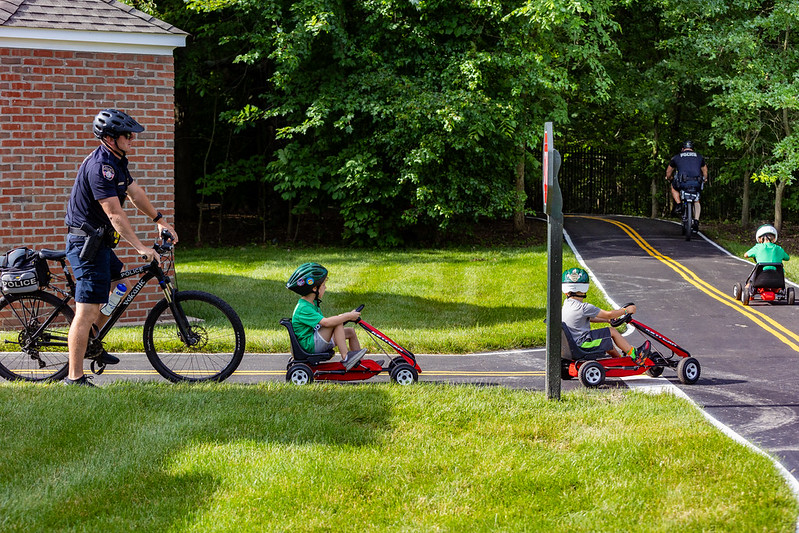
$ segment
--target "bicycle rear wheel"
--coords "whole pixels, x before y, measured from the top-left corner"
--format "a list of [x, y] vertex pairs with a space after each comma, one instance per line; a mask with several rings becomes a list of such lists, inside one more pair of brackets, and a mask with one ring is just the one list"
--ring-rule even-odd
[[183, 339], [166, 298], [159, 301], [149, 313], [144, 325], [143, 336], [145, 353], [155, 370], [166, 379], [173, 382], [184, 381], [196, 382], [205, 381], [222, 381], [231, 375], [240, 364], [245, 348], [245, 332], [240, 319], [231, 306], [215, 295], [199, 291], [178, 291], [172, 296], [182, 310], [189, 323], [188, 338]]
[[685, 202], [685, 212], [683, 220], [683, 226], [685, 238], [686, 241], [690, 241], [692, 236], [693, 224], [694, 211], [693, 210], [693, 202], [689, 202]]
[[[0, 375], [8, 380], [41, 381], [64, 379], [68, 371], [68, 351], [67, 340], [69, 328], [74, 317], [74, 311], [67, 304], [56, 312], [56, 308], [62, 304], [62, 300], [50, 293], [37, 291], [31, 293], [14, 295], [8, 294], [0, 298], [0, 351]], [[32, 338], [51, 315], [52, 319], [48, 325], [36, 338]]]

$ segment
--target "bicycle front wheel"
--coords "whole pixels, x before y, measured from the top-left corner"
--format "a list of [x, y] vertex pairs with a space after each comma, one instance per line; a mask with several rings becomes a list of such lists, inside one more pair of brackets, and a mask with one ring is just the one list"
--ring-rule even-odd
[[173, 294], [174, 301], [181, 310], [188, 323], [188, 334], [183, 337], [172, 314], [172, 309], [166, 299], [159, 301], [149, 314], [145, 322], [143, 332], [144, 350], [154, 369], [167, 380], [174, 382], [222, 381], [231, 375], [240, 364], [245, 350], [245, 332], [240, 319], [232, 307], [219, 297], [202, 291], [180, 291]]
[[9, 380], [21, 380], [34, 382], [63, 379], [67, 375], [69, 355], [67, 341], [69, 329], [75, 313], [67, 304], [59, 309], [63, 301], [51, 293], [37, 291], [25, 294], [8, 294], [0, 298], [0, 366], [0, 375]]

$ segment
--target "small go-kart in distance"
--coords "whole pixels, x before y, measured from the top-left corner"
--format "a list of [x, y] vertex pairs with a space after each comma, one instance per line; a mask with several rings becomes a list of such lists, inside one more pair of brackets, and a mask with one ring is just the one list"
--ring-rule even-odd
[[[697, 359], [691, 356], [689, 352], [664, 335], [632, 318], [632, 313], [610, 321], [611, 327], [617, 327], [625, 323], [632, 325], [640, 332], [670, 350], [670, 355], [665, 356], [653, 348], [650, 354], [640, 365], [636, 365], [629, 357], [612, 357], [603, 351], [583, 349], [577, 345], [566, 326], [562, 324], [563, 331], [569, 350], [562, 349], [561, 378], [568, 381], [576, 376], [585, 387], [593, 388], [601, 386], [607, 377], [624, 377], [638, 375], [645, 373], [652, 377], [659, 377], [667, 367], [675, 370], [680, 382], [684, 384], [695, 384], [700, 377], [701, 367]], [[622, 307], [626, 307], [634, 304], [629, 302]]]
[[733, 296], [736, 300], [740, 300], [747, 307], [751, 301], [758, 299], [765, 302], [783, 301], [789, 305], [793, 305], [795, 300], [795, 292], [793, 287], [785, 288], [784, 271], [782, 263], [757, 263], [754, 267], [743, 286], [739, 282], [733, 286]]
[[[388, 372], [392, 382], [402, 385], [409, 385], [418, 381], [418, 374], [422, 372], [413, 353], [401, 346], [376, 328], [359, 318], [355, 322], [374, 340], [377, 347], [385, 356], [388, 362], [387, 366], [373, 359], [362, 359], [348, 371], [341, 361], [329, 362], [334, 355], [334, 350], [317, 353], [306, 352], [299, 344], [294, 331], [291, 319], [284, 318], [279, 321], [288, 330], [291, 347], [291, 357], [287, 365], [286, 381], [299, 385], [311, 384], [314, 380], [341, 381], [356, 381], [369, 379], [383, 372]], [[386, 346], [392, 349], [397, 355], [389, 355]], [[360, 312], [365, 306], [361, 305], [356, 310]]]

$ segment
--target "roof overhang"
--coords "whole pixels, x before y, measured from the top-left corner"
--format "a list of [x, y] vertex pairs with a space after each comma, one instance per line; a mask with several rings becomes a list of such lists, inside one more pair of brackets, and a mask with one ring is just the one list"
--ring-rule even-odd
[[0, 47], [34, 49], [112, 53], [148, 54], [155, 55], [171, 55], [176, 47], [185, 47], [187, 34], [112, 32], [84, 31], [14, 27], [0, 27]]

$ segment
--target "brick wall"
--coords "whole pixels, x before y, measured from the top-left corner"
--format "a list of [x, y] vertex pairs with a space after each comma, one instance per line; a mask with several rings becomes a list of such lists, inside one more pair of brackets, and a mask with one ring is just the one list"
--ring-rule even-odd
[[[174, 73], [172, 56], [59, 51], [0, 48], [0, 253], [14, 247], [64, 249], [65, 228], [63, 220], [70, 191], [80, 163], [99, 144], [91, 131], [92, 120], [98, 111], [105, 108], [117, 108], [128, 113], [147, 129], [137, 137], [129, 156], [132, 177], [146, 192], [156, 208], [172, 223], [174, 210]], [[152, 281], [142, 292], [126, 316], [141, 321], [153, 303], [162, 296]], [[140, 238], [146, 243], [156, 239], [156, 226], [127, 202], [126, 210]], [[142, 263], [129, 245], [121, 242], [116, 252], [129, 269]], [[55, 274], [61, 267], [52, 265]]]

